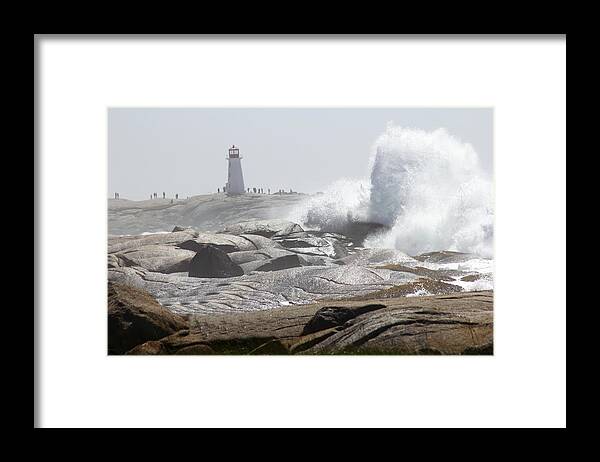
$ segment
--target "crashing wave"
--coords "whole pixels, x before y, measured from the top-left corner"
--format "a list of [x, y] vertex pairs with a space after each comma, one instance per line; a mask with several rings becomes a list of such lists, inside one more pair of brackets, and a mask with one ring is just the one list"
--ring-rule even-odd
[[493, 184], [480, 167], [478, 155], [470, 144], [461, 141], [442, 128], [430, 132], [422, 130], [397, 126], [390, 123], [374, 144], [369, 162], [369, 179], [342, 179], [334, 183], [321, 194], [313, 197], [296, 210], [291, 218], [309, 228], [342, 233], [355, 223], [378, 223], [384, 227], [366, 238], [364, 246], [376, 248], [395, 248], [411, 255], [438, 250], [450, 250], [473, 253], [486, 257], [492, 257], [493, 225]]

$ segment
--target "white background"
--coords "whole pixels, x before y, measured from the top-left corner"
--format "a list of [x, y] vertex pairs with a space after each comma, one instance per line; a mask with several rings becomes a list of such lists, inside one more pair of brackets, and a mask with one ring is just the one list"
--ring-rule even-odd
[[[39, 372], [38, 426], [96, 426], [227, 427], [246, 426], [403, 427], [566, 426], [566, 43], [564, 38], [533, 40], [368, 39], [364, 40], [122, 39], [66, 39], [43, 37], [39, 39], [40, 180], [40, 219], [38, 332]], [[106, 302], [107, 110], [109, 106], [263, 107], [394, 106], [495, 107], [495, 185], [496, 189], [495, 264], [495, 353], [493, 357], [114, 357], [106, 356]]]

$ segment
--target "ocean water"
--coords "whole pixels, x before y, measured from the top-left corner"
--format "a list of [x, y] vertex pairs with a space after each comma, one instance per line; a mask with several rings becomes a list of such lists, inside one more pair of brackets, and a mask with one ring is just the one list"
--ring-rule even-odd
[[330, 185], [322, 194], [314, 196], [296, 208], [289, 216], [290, 220], [300, 223], [307, 228], [341, 232], [348, 223], [354, 221], [379, 223], [386, 226], [386, 230], [367, 237], [363, 246], [370, 248], [393, 248], [411, 255], [442, 250], [472, 253], [485, 260], [493, 258], [493, 182], [480, 166], [478, 155], [470, 144], [460, 140], [442, 128], [432, 131], [403, 127], [390, 123], [374, 143], [369, 155], [368, 168], [365, 177], [356, 179], [342, 178]]

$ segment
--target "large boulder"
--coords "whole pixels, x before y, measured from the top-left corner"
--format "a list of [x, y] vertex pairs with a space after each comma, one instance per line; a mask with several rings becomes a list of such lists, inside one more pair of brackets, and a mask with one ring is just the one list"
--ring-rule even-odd
[[134, 266], [143, 268], [149, 271], [166, 274], [180, 272], [187, 272], [191, 261], [195, 254], [194, 251], [184, 249], [169, 245], [147, 245], [142, 247], [115, 253], [108, 255], [113, 256], [114, 262], [109, 261], [109, 267], [128, 266]]
[[188, 275], [191, 277], [206, 278], [226, 278], [244, 275], [243, 269], [229, 258], [226, 252], [212, 245], [204, 245], [199, 247], [197, 252], [190, 262]]
[[[259, 247], [252, 241], [257, 239], [248, 239], [247, 237], [228, 234], [206, 233], [198, 233], [196, 236], [179, 244], [178, 247], [195, 251], [202, 245], [211, 245], [219, 248], [227, 253], [231, 252], [242, 251], [255, 250]], [[270, 239], [267, 239], [260, 236], [250, 236], [253, 238], [257, 238], [262, 239], [268, 243], [271, 243]], [[269, 244], [263, 244], [264, 246]]]
[[108, 287], [108, 354], [123, 354], [137, 345], [153, 340], [157, 340], [181, 330], [187, 328], [187, 323], [184, 319], [161, 306], [151, 295], [144, 291], [130, 286], [109, 282]]
[[[386, 307], [357, 316], [345, 323], [337, 332], [310, 348], [301, 354], [346, 354], [350, 353], [369, 354], [394, 354], [423, 355], [440, 354], [451, 355], [474, 354], [493, 354], [493, 300], [491, 292], [473, 292], [431, 297], [400, 297], [386, 301]], [[348, 306], [352, 306], [354, 302], [348, 302]]]
[[250, 234], [259, 235], [265, 237], [280, 236], [303, 231], [302, 227], [295, 223], [285, 220], [257, 220], [253, 221], [243, 222], [227, 226], [222, 232], [226, 233], [239, 235], [244, 234]]

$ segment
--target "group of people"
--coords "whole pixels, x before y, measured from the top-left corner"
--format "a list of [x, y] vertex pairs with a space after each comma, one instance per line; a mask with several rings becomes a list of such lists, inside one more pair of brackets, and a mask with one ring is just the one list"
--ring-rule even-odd
[[[252, 189], [252, 192], [255, 193], [264, 194], [264, 190], [263, 188], [247, 188], [247, 192], [250, 193]], [[268, 188], [268, 194], [271, 194], [270, 188]]]
[[[259, 188], [253, 187], [255, 188], [247, 188], [247, 193], [264, 194], [265, 194], [264, 188]], [[282, 188], [275, 193], [273, 194], [288, 194]], [[216, 189], [218, 193], [225, 192], [225, 188], [224, 187], [222, 192], [220, 187]], [[270, 188], [267, 188], [267, 194], [271, 195], [271, 191]], [[290, 194], [294, 193], [290, 187], [289, 194]]]
[[[264, 188], [257, 188], [247, 188], [248, 193], [252, 192], [256, 194], [265, 194]], [[150, 200], [158, 198], [158, 194], [155, 192], [150, 195]], [[282, 188], [273, 194], [288, 194]], [[120, 199], [120, 196], [118, 192], [114, 192], [114, 199]], [[166, 197], [166, 192], [162, 192], [162, 198], [165, 199]], [[267, 189], [267, 194], [271, 194], [270, 188]], [[294, 193], [290, 187], [289, 194]], [[221, 192], [221, 188], [218, 188], [217, 191], [219, 193]], [[175, 194], [175, 199], [178, 199], [178, 194]], [[223, 192], [225, 192], [225, 188], [223, 188]], [[171, 199], [171, 203], [174, 201]]]
[[[156, 199], [158, 196], [159, 195], [155, 192], [150, 195], [150, 199]], [[166, 194], [164, 191], [162, 194], [162, 198], [164, 199], [166, 198]], [[175, 199], [178, 199], [178, 194], [175, 194]], [[172, 198], [171, 201], [173, 200]]]
[[[158, 198], [158, 194], [155, 192], [149, 195], [151, 200], [154, 199]], [[114, 195], [114, 199], [120, 199], [120, 194], [117, 192], [115, 192]], [[164, 199], [166, 198], [166, 194], [164, 191], [162, 194], [162, 198]], [[178, 199], [179, 197], [178, 193], [176, 193], [174, 197], [174, 199]], [[173, 199], [171, 199], [171, 203], [173, 203]]]

